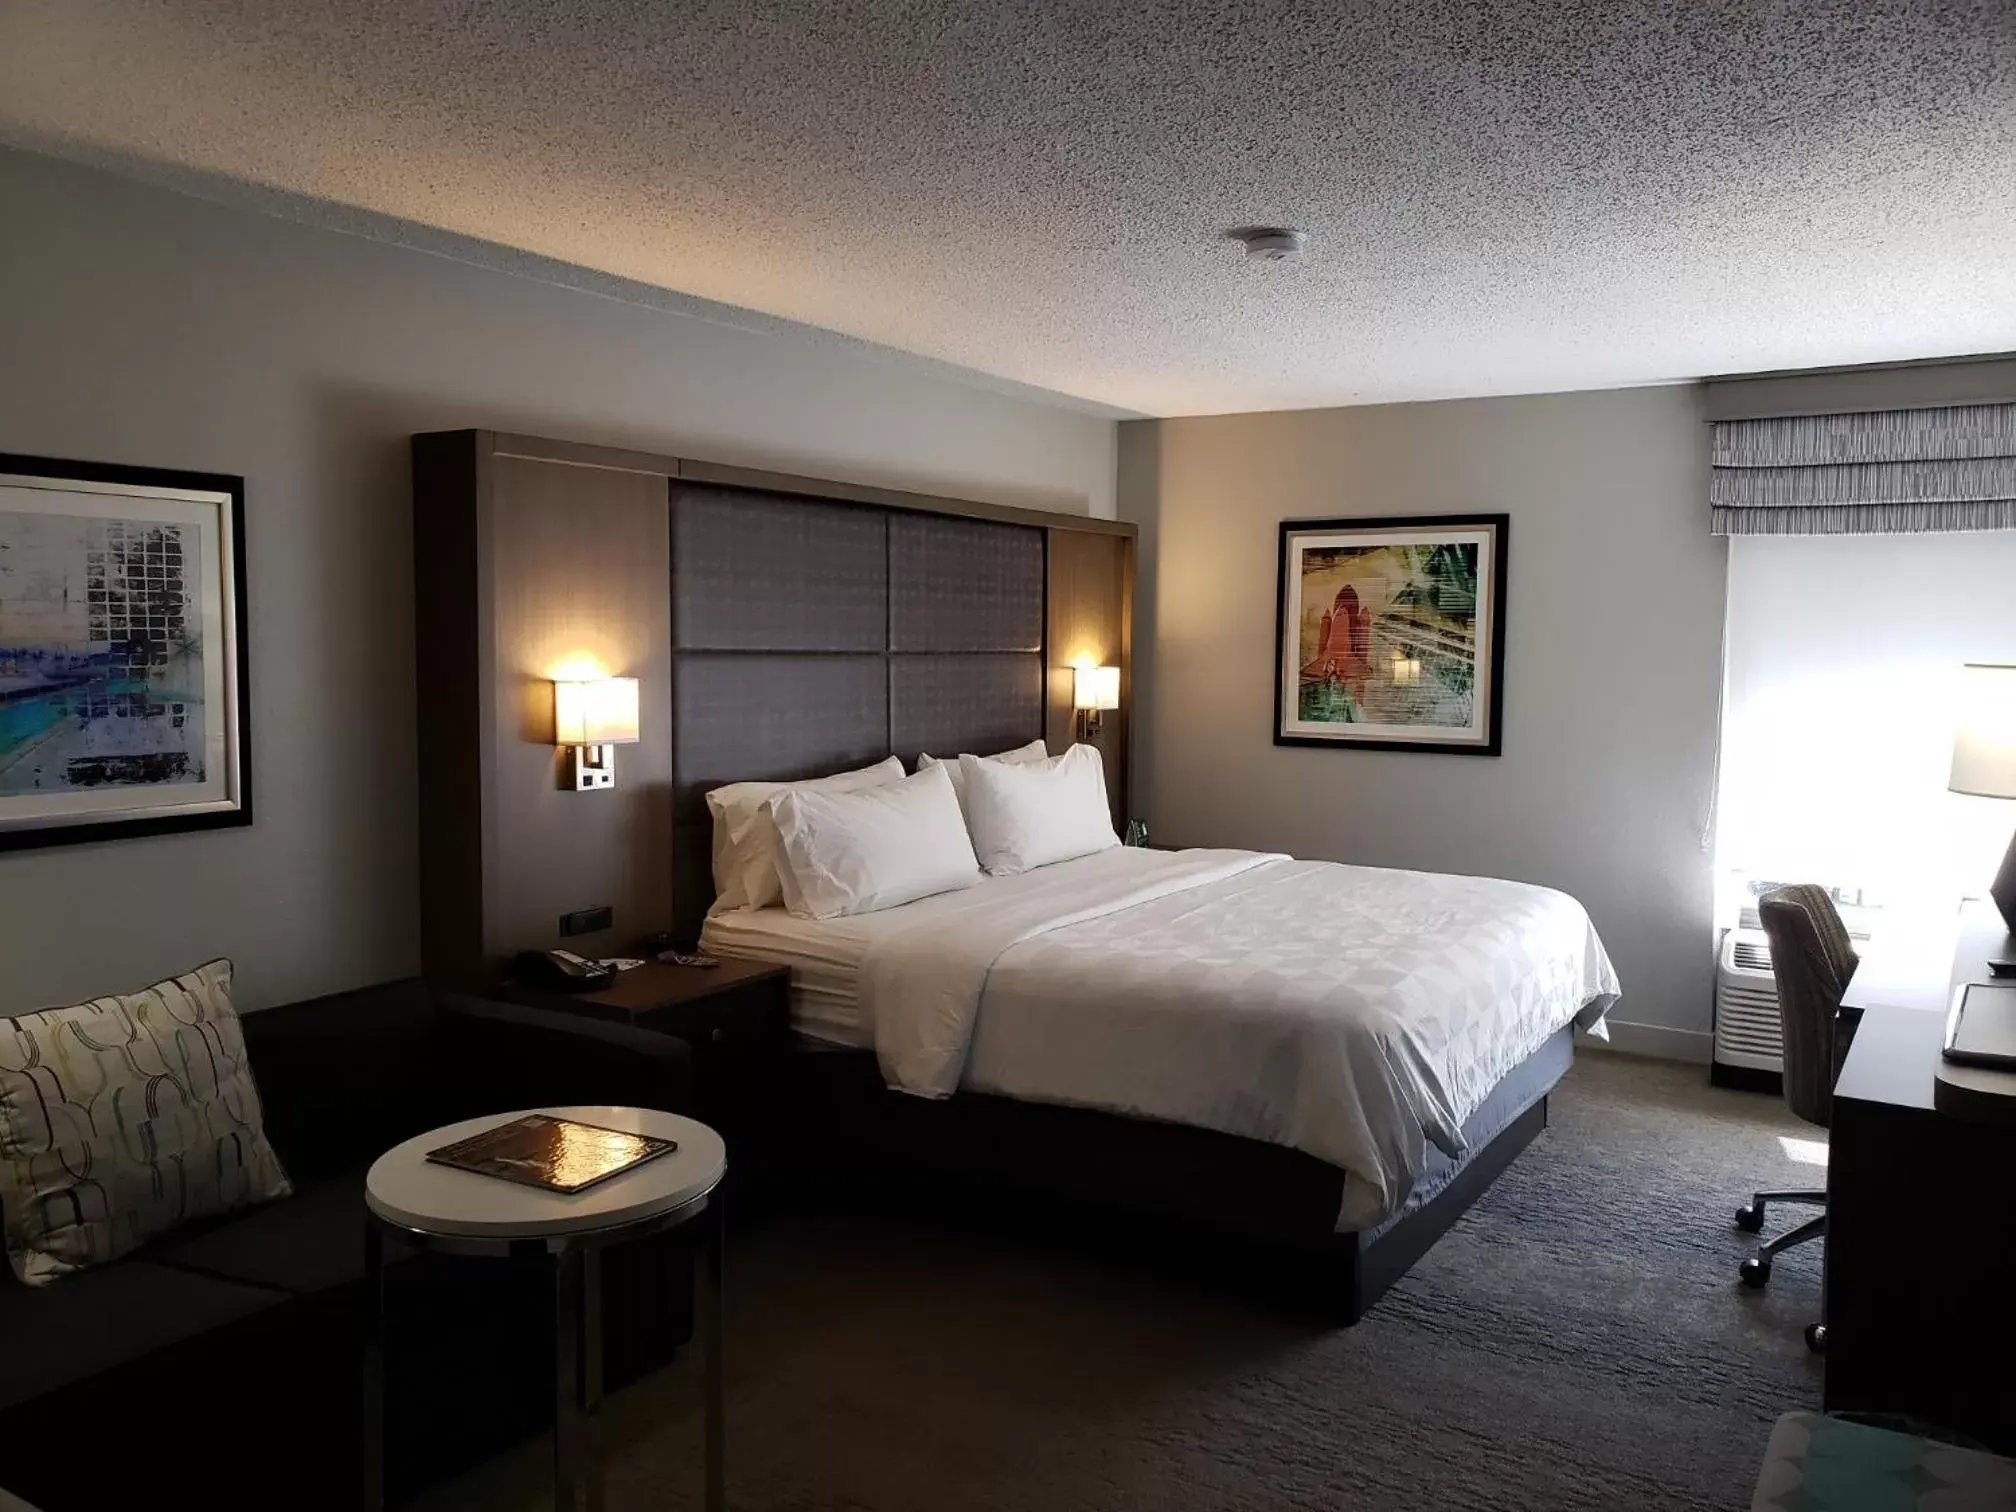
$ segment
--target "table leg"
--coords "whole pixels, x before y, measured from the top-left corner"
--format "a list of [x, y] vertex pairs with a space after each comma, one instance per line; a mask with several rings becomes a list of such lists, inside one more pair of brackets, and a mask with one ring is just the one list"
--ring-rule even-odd
[[581, 1248], [567, 1242], [554, 1254], [554, 1296], [556, 1379], [554, 1443], [554, 1503], [559, 1512], [579, 1512], [582, 1422], [581, 1403], [581, 1333], [583, 1302], [583, 1261]]
[[381, 1512], [385, 1502], [384, 1453], [385, 1299], [383, 1285], [383, 1232], [376, 1219], [367, 1214], [365, 1241], [365, 1330], [363, 1372], [364, 1445], [363, 1449], [364, 1505], [366, 1512]]
[[725, 1512], [725, 1421], [723, 1346], [723, 1321], [725, 1222], [719, 1188], [709, 1198], [703, 1227], [705, 1292], [702, 1314], [705, 1354], [705, 1459], [707, 1512]]
[[580, 1396], [582, 1411], [582, 1474], [586, 1484], [587, 1512], [600, 1512], [604, 1501], [601, 1410], [603, 1390], [602, 1261], [601, 1248], [590, 1246], [582, 1254], [582, 1324]]

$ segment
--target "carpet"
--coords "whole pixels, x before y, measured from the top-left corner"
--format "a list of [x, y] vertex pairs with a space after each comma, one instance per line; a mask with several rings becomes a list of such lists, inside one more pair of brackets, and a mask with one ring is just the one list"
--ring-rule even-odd
[[[1585, 1051], [1553, 1099], [1550, 1127], [1356, 1328], [1336, 1329], [1275, 1311], [1232, 1291], [1056, 1244], [883, 1217], [835, 1214], [779, 1216], [732, 1241], [729, 1257], [729, 1489], [734, 1508], [1183, 1512], [1225, 1509], [1743, 1509], [1777, 1415], [1819, 1406], [1822, 1367], [1800, 1338], [1821, 1303], [1817, 1245], [1782, 1255], [1766, 1292], [1742, 1290], [1735, 1269], [1751, 1243], [1729, 1221], [1751, 1188], [1823, 1186], [1824, 1137], [1765, 1096], [1709, 1089], [1702, 1069]], [[605, 1413], [611, 1512], [699, 1506], [697, 1349], [670, 1369], [611, 1398]], [[538, 1441], [429, 1495], [428, 1512], [549, 1506], [547, 1444]]]

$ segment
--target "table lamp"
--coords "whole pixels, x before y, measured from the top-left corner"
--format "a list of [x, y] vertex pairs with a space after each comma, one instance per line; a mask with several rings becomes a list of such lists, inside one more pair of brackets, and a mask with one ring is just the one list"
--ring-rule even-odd
[[[2016, 800], [2016, 664], [1968, 664], [1963, 668], [1961, 712], [1953, 747], [1948, 789], [1955, 793]], [[2012, 841], [1989, 892], [2011, 933], [2016, 935], [2016, 836]]]

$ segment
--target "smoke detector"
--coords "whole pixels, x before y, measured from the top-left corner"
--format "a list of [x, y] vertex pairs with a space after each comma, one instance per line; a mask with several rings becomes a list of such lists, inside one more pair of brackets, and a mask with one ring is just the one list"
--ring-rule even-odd
[[1227, 231], [1226, 236], [1244, 245], [1248, 261], [1277, 262], [1297, 256], [1305, 249], [1308, 234], [1300, 229], [1284, 227], [1240, 227]]

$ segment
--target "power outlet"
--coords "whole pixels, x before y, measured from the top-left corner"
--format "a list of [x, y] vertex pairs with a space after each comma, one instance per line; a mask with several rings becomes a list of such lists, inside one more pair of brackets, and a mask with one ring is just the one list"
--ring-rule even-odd
[[565, 938], [612, 929], [614, 920], [613, 906], [601, 905], [565, 914], [560, 917], [560, 934]]

